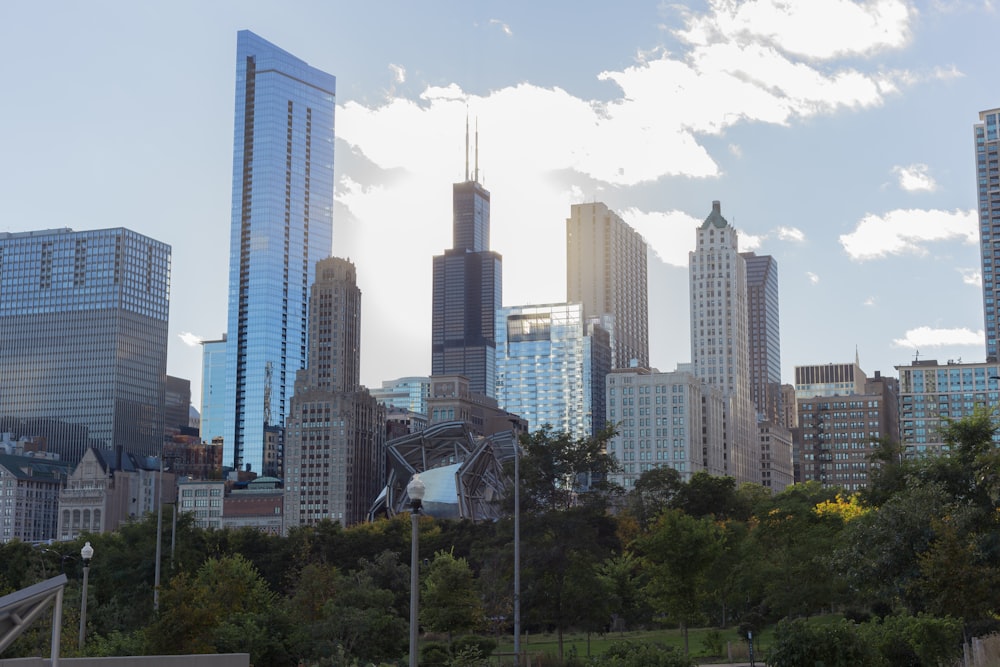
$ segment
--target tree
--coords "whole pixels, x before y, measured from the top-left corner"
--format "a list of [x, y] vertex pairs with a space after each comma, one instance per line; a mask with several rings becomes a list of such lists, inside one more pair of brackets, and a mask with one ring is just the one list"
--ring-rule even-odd
[[695, 518], [679, 510], [668, 510], [661, 514], [649, 533], [637, 540], [637, 547], [651, 568], [646, 590], [654, 609], [680, 625], [684, 638], [685, 655], [689, 654], [688, 627], [703, 618], [703, 606], [709, 595], [708, 576], [723, 547], [723, 536], [720, 528], [709, 518]]
[[693, 474], [688, 482], [682, 486], [674, 496], [671, 507], [681, 510], [693, 517], [714, 517], [718, 519], [735, 518], [740, 512], [736, 490], [737, 486], [734, 478], [725, 476], [713, 476], [702, 470]]
[[476, 590], [474, 577], [465, 558], [455, 558], [450, 552], [440, 551], [436, 553], [422, 584], [420, 614], [421, 624], [429, 630], [437, 632], [447, 632], [449, 645], [452, 641], [452, 632], [469, 632], [480, 625], [483, 615], [483, 606]]
[[652, 523], [660, 512], [668, 507], [683, 487], [684, 483], [679, 472], [671, 467], [656, 467], [642, 473], [627, 496], [628, 508], [635, 517], [641, 527], [646, 527]]

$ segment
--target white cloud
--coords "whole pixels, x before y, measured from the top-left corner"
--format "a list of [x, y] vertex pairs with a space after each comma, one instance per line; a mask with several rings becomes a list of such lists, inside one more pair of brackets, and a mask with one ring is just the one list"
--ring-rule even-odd
[[906, 167], [900, 166], [893, 167], [892, 172], [898, 176], [899, 181], [899, 185], [902, 189], [910, 192], [919, 191], [924, 191], [931, 192], [937, 189], [937, 185], [933, 177], [928, 173], [929, 167], [925, 164], [916, 163]]
[[903, 47], [911, 39], [910, 22], [914, 12], [904, 0], [875, 0], [859, 2], [848, 0], [811, 0], [807, 2], [789, 2], [785, 0], [752, 0], [745, 2], [730, 0], [710, 0], [708, 14], [690, 17], [684, 30], [677, 31], [677, 35], [691, 44], [704, 45], [719, 41], [764, 43], [788, 53], [809, 58], [828, 59], [840, 56], [867, 55], [880, 50]]
[[805, 241], [805, 236], [803, 231], [797, 228], [781, 226], [776, 231], [779, 240], [797, 242], [801, 243]]
[[695, 249], [696, 231], [703, 221], [680, 211], [656, 212], [646, 212], [632, 207], [619, 212], [622, 218], [645, 238], [650, 247], [662, 261], [669, 265], [686, 268], [689, 262], [688, 252]]
[[936, 329], [926, 326], [923, 326], [906, 331], [903, 338], [893, 339], [893, 346], [915, 349], [931, 347], [960, 346], [984, 346], [984, 330], [974, 331], [967, 328]]
[[195, 347], [199, 346], [202, 341], [202, 338], [192, 333], [188, 332], [182, 332], [178, 334], [178, 336], [184, 344], [190, 347]]
[[731, 154], [740, 159], [743, 155], [742, 148], [738, 144], [734, 144], [730, 143], [728, 147]]
[[749, 252], [758, 250], [761, 246], [763, 241], [766, 237], [758, 235], [753, 235], [742, 231], [738, 230], [738, 250], [741, 252]]
[[873, 307], [875, 306], [877, 302], [876, 297], [872, 296], [870, 296], [862, 303], [866, 306]]
[[807, 278], [811, 284], [815, 285], [819, 283], [820, 277], [816, 273], [810, 272], [806, 272]]
[[391, 62], [388, 66], [393, 75], [395, 83], [400, 84], [406, 82], [406, 72], [405, 68], [399, 65], [393, 64]]
[[963, 283], [977, 287], [982, 287], [982, 276], [979, 269], [971, 268], [958, 268], [957, 271], [961, 274]]
[[853, 232], [840, 236], [840, 243], [851, 258], [860, 261], [881, 258], [888, 255], [909, 254], [927, 254], [926, 245], [933, 242], [959, 240], [971, 245], [978, 243], [978, 221], [974, 210], [958, 210], [952, 211], [904, 209], [896, 209], [882, 216], [868, 214], [860, 221]]
[[499, 25], [504, 34], [508, 36], [508, 37], [513, 36], [513, 32], [508, 24], [498, 19], [490, 19], [489, 22], [492, 25]]

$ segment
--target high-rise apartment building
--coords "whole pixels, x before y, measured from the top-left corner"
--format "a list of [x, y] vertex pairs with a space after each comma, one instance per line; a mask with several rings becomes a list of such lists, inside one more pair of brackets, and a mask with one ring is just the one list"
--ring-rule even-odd
[[307, 340], [306, 324], [309, 283], [316, 262], [330, 255], [332, 248], [332, 219], [334, 180], [334, 135], [335, 77], [314, 68], [249, 31], [237, 33], [237, 69], [226, 373], [225, 464], [241, 470], [262, 471], [266, 427], [283, 427], [297, 371], [304, 366]]
[[[797, 482], [817, 481], [828, 487], [837, 487], [852, 491], [867, 487], [874, 463], [872, 457], [882, 441], [899, 442], [898, 400], [899, 381], [894, 378], [887, 378], [876, 372], [874, 378], [865, 378], [860, 392], [829, 393], [820, 391], [814, 396], [801, 395], [797, 402], [799, 427], [795, 431], [795, 459], [798, 470]], [[819, 372], [824, 366], [796, 367], [796, 371], [810, 369]]]
[[610, 314], [610, 329], [614, 368], [647, 367], [649, 362], [647, 259], [647, 245], [643, 237], [603, 203], [572, 204], [570, 217], [566, 220], [567, 302], [583, 304], [585, 319], [602, 318]]
[[470, 181], [467, 162], [465, 182], [453, 184], [453, 247], [433, 259], [432, 344], [432, 375], [462, 375], [469, 379], [471, 392], [495, 398], [495, 360], [496, 348], [495, 315], [502, 302], [502, 257], [489, 249], [490, 237], [490, 194], [478, 181], [478, 166]]
[[170, 269], [170, 246], [124, 228], [75, 232], [65, 229], [0, 234], [0, 427], [19, 436], [46, 435], [49, 449], [73, 464], [81, 459], [89, 444], [104, 449], [120, 448], [150, 456], [160, 453], [164, 436], [164, 408]]
[[380, 403], [388, 408], [401, 408], [421, 415], [428, 416], [427, 400], [430, 394], [431, 379], [426, 376], [412, 376], [383, 381], [381, 388], [369, 388], [370, 392]]
[[974, 136], [976, 155], [977, 193], [980, 235], [984, 317], [986, 344], [986, 362], [998, 362], [998, 339], [1000, 335], [1000, 324], [997, 319], [997, 305], [1000, 300], [1000, 285], [994, 272], [995, 267], [1000, 263], [1000, 108], [980, 112], [980, 122], [974, 125]]
[[368, 511], [385, 482], [385, 408], [359, 384], [361, 291], [357, 286], [355, 266], [347, 260], [333, 257], [318, 262], [309, 304], [309, 341], [307, 366], [298, 372], [285, 435], [284, 451], [285, 495], [285, 527], [314, 524], [324, 519], [337, 521], [346, 526], [364, 521]]
[[724, 421], [725, 401], [719, 389], [703, 383], [691, 373], [686, 371], [660, 372], [654, 369], [617, 369], [607, 376], [607, 420], [617, 426], [616, 435], [608, 442], [608, 450], [620, 463], [622, 471], [611, 476], [612, 481], [630, 490], [641, 474], [655, 468], [668, 467], [678, 470], [683, 480], [689, 480], [694, 472], [707, 472], [714, 475], [725, 475]]
[[721, 214], [720, 201], [714, 201], [712, 211], [697, 231], [696, 249], [689, 254], [692, 362], [697, 376], [702, 382], [720, 389], [727, 401], [725, 454], [726, 473], [741, 481], [759, 482], [760, 476], [759, 436], [756, 426], [756, 416], [750, 392], [747, 273], [745, 260], [738, 252], [738, 233]]
[[747, 276], [747, 298], [750, 374], [751, 397], [758, 414], [765, 420], [779, 423], [782, 410], [779, 315], [778, 269], [776, 260], [771, 256], [749, 252], [741, 254], [745, 261]]
[[227, 341], [225, 333], [220, 340], [202, 341], [202, 378], [200, 434], [202, 442], [210, 443], [216, 438], [223, 438], [225, 430], [226, 400], [226, 353]]
[[604, 427], [606, 418], [605, 379], [611, 368], [610, 335], [599, 324], [584, 319], [582, 304], [549, 304], [506, 307], [497, 311], [497, 372], [496, 395], [500, 408], [526, 419], [531, 432], [549, 424], [555, 432], [565, 432], [576, 438], [590, 437]]
[[[941, 435], [941, 429], [947, 421], [971, 415], [975, 409], [994, 409], [1000, 401], [1000, 365], [996, 361], [983, 363], [963, 363], [950, 360], [942, 364], [935, 360], [919, 360], [909, 364], [895, 367], [899, 374], [899, 412], [900, 438], [906, 455], [911, 457], [946, 452], [948, 448]], [[994, 439], [1000, 447], [1000, 434], [994, 434]]]

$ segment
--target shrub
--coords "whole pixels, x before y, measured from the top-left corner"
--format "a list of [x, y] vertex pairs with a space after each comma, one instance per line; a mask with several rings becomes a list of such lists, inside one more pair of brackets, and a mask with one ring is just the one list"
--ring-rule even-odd
[[589, 664], [595, 667], [693, 667], [694, 663], [692, 659], [684, 655], [677, 649], [656, 644], [637, 642], [616, 642], [602, 655], [591, 659]]

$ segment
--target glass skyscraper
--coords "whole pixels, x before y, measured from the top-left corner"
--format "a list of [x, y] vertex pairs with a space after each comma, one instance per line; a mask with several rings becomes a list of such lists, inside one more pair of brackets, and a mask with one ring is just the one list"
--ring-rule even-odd
[[745, 260], [747, 279], [747, 300], [749, 344], [748, 348], [751, 396], [760, 418], [778, 422], [782, 411], [780, 356], [779, 294], [778, 287], [778, 268], [776, 260], [771, 255], [757, 255], [753, 252], [739, 253]]
[[432, 376], [459, 375], [468, 378], [471, 392], [494, 398], [496, 336], [494, 328], [496, 311], [501, 306], [502, 260], [499, 254], [489, 250], [490, 230], [490, 193], [474, 179], [453, 185], [453, 248], [433, 258], [432, 349]]
[[527, 420], [529, 430], [534, 431], [547, 424], [555, 431], [568, 433], [575, 438], [587, 438], [604, 428], [606, 421], [605, 380], [611, 368], [610, 334], [595, 322], [584, 320], [582, 304], [549, 304], [506, 307], [497, 311], [497, 372], [496, 397], [500, 407]]
[[977, 179], [977, 195], [980, 229], [984, 319], [986, 344], [986, 358], [988, 362], [998, 362], [998, 340], [1000, 333], [997, 317], [997, 301], [1000, 296], [1000, 287], [993, 269], [1000, 261], [1000, 155], [1000, 137], [998, 127], [1000, 123], [1000, 108], [980, 112], [980, 123], [974, 125]]
[[164, 436], [164, 408], [171, 249], [168, 245], [123, 228], [75, 232], [62, 229], [0, 234], [0, 431], [45, 437], [50, 451], [57, 451], [65, 461], [79, 462], [88, 445], [108, 449], [119, 448], [142, 455], [160, 455]]
[[297, 371], [304, 366], [306, 355], [308, 290], [315, 263], [331, 254], [334, 180], [334, 139], [335, 77], [314, 68], [249, 31], [238, 32], [228, 329], [226, 359], [226, 399], [224, 464], [260, 473], [263, 468], [265, 427], [283, 427]]
[[226, 353], [227, 341], [225, 336], [220, 340], [202, 341], [203, 354], [202, 367], [202, 382], [200, 428], [201, 441], [210, 443], [215, 437], [223, 437], [225, 425], [226, 369]]

